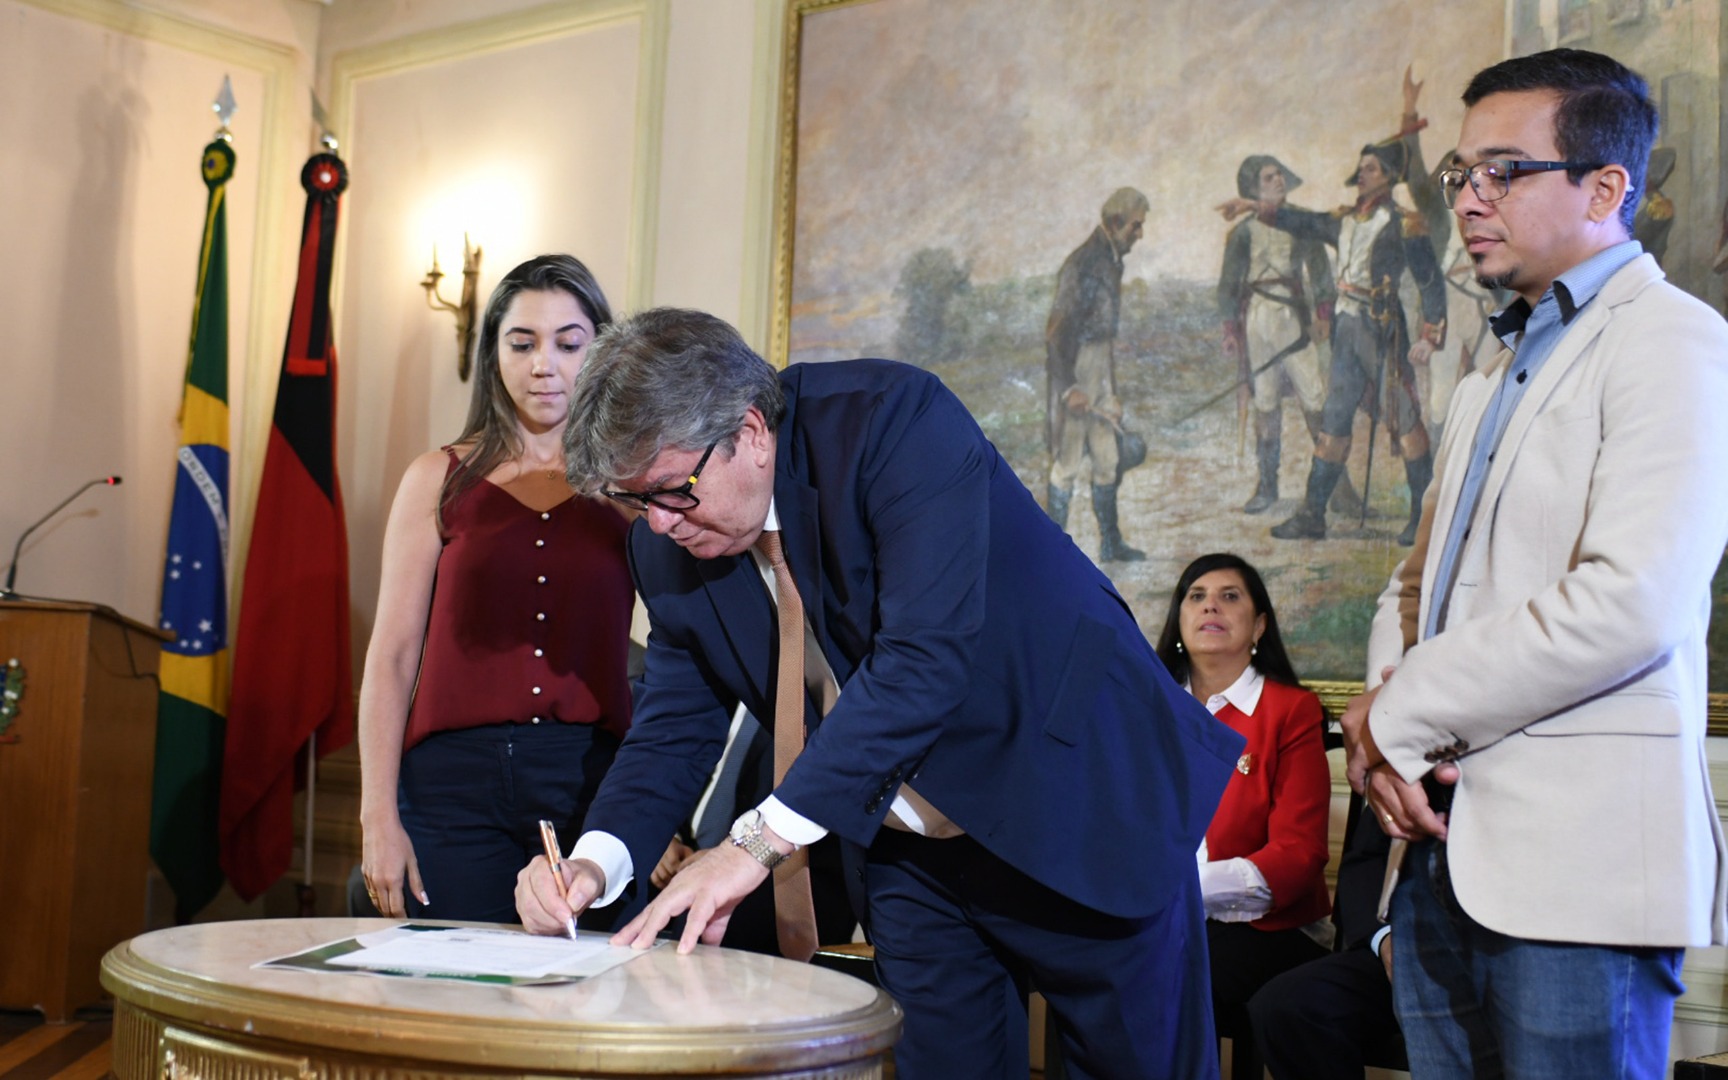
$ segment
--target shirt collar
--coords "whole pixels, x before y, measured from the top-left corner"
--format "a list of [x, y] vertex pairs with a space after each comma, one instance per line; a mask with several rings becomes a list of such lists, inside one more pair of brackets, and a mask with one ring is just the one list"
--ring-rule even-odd
[[[1259, 702], [1264, 686], [1264, 677], [1251, 662], [1234, 683], [1219, 694], [1211, 696], [1204, 704], [1214, 715], [1228, 703], [1245, 715], [1252, 715]], [[1190, 679], [1185, 688], [1192, 694], [1192, 684]]]
[[[1561, 326], [1569, 325], [1579, 311], [1593, 299], [1615, 272], [1644, 252], [1637, 240], [1629, 240], [1606, 248], [1561, 274], [1539, 300], [1539, 304], [1552, 296], [1558, 307]], [[1521, 297], [1490, 319], [1492, 331], [1509, 347], [1515, 347], [1516, 338], [1524, 330], [1533, 310], [1527, 300]]]

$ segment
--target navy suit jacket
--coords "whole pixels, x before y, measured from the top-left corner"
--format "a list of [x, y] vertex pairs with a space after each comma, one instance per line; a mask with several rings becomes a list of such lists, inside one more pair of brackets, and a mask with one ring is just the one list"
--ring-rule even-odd
[[[775, 497], [785, 551], [808, 615], [843, 693], [825, 720], [807, 703], [808, 744], [775, 794], [788, 806], [856, 845], [869, 846], [904, 781], [991, 852], [1057, 892], [1107, 914], [1138, 918], [1160, 911], [1181, 881], [1196, 875], [1195, 853], [1244, 741], [1173, 683], [1112, 584], [1047, 517], [953, 393], [923, 370], [885, 360], [793, 365], [782, 374], [789, 408], [777, 431]], [[630, 533], [631, 568], [652, 622], [644, 678], [633, 726], [589, 814], [587, 825], [621, 838], [642, 880], [697, 800], [722, 747], [735, 701], [771, 725], [777, 631], [773, 606], [750, 555], [700, 561], [638, 521]]]

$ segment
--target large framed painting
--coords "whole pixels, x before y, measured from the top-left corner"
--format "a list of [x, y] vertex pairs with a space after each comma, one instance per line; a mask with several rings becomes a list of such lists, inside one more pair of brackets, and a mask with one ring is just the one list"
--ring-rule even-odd
[[[1506, 55], [1564, 43], [1611, 52], [1649, 76], [1665, 123], [1640, 232], [1680, 285], [1720, 306], [1719, 243], [1728, 226], [1717, 169], [1722, 68], [1699, 5], [1663, 0], [1467, 0], [1389, 5], [1379, 0], [1172, 0], [788, 0], [772, 358], [782, 363], [881, 355], [929, 367], [957, 392], [1035, 496], [1114, 580], [1150, 637], [1158, 633], [1180, 568], [1203, 552], [1234, 550], [1263, 571], [1300, 674], [1339, 689], [1360, 681], [1372, 605], [1407, 544], [1412, 509], [1455, 382], [1493, 351], [1485, 315], [1499, 305], [1473, 281], [1431, 177], [1452, 152], [1469, 75]], [[1248, 203], [1282, 199], [1300, 227], [1274, 226]], [[1352, 276], [1374, 243], [1397, 255]]]

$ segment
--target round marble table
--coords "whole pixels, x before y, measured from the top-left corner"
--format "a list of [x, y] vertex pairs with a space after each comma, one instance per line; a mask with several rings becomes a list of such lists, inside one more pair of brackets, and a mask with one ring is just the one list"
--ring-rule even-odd
[[512, 987], [252, 967], [256, 963], [396, 924], [389, 920], [324, 918], [199, 924], [148, 933], [116, 947], [102, 961], [101, 984], [116, 997], [112, 1050], [117, 1080], [181, 1077], [204, 1080], [364, 1080], [510, 1076], [595, 1077], [674, 1075], [862, 1080], [877, 1077], [901, 1026], [901, 1011], [885, 994], [862, 980], [806, 964], [705, 946], [684, 957], [666, 945], [575, 985]]

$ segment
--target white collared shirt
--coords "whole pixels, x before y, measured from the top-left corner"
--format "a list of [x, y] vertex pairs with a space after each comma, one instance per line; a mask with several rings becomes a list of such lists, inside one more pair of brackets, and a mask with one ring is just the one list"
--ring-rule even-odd
[[[1257, 707], [1265, 684], [1264, 677], [1251, 662], [1233, 683], [1222, 692], [1211, 696], [1205, 703], [1208, 710], [1214, 715], [1221, 711], [1225, 704], [1231, 704], [1241, 713], [1251, 716]], [[1192, 694], [1191, 682], [1183, 687]]]

